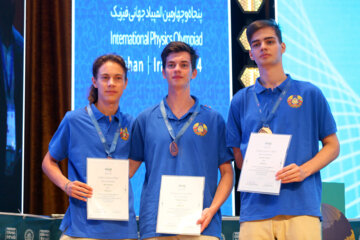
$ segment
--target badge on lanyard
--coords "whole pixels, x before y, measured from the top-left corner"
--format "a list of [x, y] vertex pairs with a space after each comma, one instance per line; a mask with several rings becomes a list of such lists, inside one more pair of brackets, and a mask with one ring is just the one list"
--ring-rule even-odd
[[272, 132], [270, 128], [265, 126], [264, 126], [257, 132], [259, 133], [272, 134]]
[[176, 156], [178, 155], [179, 150], [178, 145], [177, 143], [180, 138], [185, 132], [187, 128], [188, 128], [195, 118], [199, 112], [200, 106], [200, 104], [198, 103], [195, 110], [187, 121], [180, 130], [176, 136], [175, 135], [174, 131], [167, 117], [164, 104], [164, 100], [162, 100], [160, 104], [160, 110], [165, 123], [167, 128], [170, 135], [173, 140], [170, 144], [169, 147], [170, 154], [175, 157]]
[[258, 132], [259, 133], [272, 134], [272, 131], [269, 126], [269, 122], [271, 121], [283, 98], [289, 90], [290, 84], [291, 81], [289, 80], [284, 89], [281, 93], [273, 107], [270, 113], [266, 118], [264, 115], [264, 114], [261, 109], [260, 103], [255, 91], [255, 87], [253, 88], [253, 92], [254, 98], [258, 107], [261, 118], [262, 126]]

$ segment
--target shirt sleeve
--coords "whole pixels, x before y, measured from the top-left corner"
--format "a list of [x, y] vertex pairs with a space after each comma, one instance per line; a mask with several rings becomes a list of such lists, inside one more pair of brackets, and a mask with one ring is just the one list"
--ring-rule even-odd
[[337, 132], [337, 129], [335, 120], [331, 112], [330, 106], [329, 105], [325, 97], [321, 91], [321, 90], [317, 88], [317, 95], [315, 99], [317, 99], [318, 109], [317, 114], [318, 112], [319, 136], [320, 140], [321, 140], [330, 135]]
[[57, 130], [53, 136], [49, 144], [49, 152], [52, 157], [58, 161], [60, 161], [68, 157], [69, 147], [70, 128], [69, 127], [69, 113], [67, 113], [62, 121], [59, 126]]
[[220, 149], [219, 154], [220, 154], [219, 159], [219, 166], [224, 163], [228, 161], [232, 161], [234, 159], [232, 151], [230, 147], [227, 147], [226, 142], [226, 127], [225, 122], [222, 116], [220, 114], [219, 117], [218, 129], [219, 135], [219, 145]]
[[231, 103], [229, 111], [227, 124], [226, 127], [226, 143], [228, 147], [235, 147], [240, 148], [241, 140], [241, 127], [239, 105], [237, 98], [234, 97]]
[[137, 119], [134, 122], [132, 130], [132, 135], [130, 147], [130, 151], [129, 158], [133, 160], [139, 161], [143, 161], [144, 159], [144, 131], [145, 125], [145, 121], [142, 121], [143, 117], [142, 115], [139, 115]]

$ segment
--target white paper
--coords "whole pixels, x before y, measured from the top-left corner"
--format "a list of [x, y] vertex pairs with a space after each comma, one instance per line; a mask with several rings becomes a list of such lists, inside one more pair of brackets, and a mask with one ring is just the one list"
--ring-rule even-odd
[[238, 191], [260, 193], [264, 194], [279, 195], [281, 185], [281, 181], [276, 179], [276, 173], [283, 168], [291, 138], [291, 135], [269, 134], [264, 134], [252, 133], [250, 137], [242, 168], [238, 187]]
[[179, 176], [175, 176], [163, 175], [162, 177], [161, 184], [156, 232], [158, 233], [192, 235], [200, 235], [201, 225], [196, 223], [201, 217], [203, 206], [203, 201], [205, 177]]
[[126, 159], [109, 159], [87, 158], [87, 184], [94, 189], [92, 197], [87, 200], [87, 219], [108, 220], [114, 220], [129, 221], [129, 195], [128, 191], [129, 187], [129, 161]]

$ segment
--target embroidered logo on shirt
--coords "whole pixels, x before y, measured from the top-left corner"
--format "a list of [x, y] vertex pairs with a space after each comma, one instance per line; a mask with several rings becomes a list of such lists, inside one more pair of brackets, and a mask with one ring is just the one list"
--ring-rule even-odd
[[287, 102], [290, 107], [294, 108], [298, 108], [302, 105], [303, 101], [303, 98], [299, 95], [292, 95], [288, 97]]
[[193, 126], [193, 130], [195, 134], [200, 136], [204, 136], [206, 135], [208, 130], [206, 125], [203, 123], [195, 123]]
[[123, 140], [127, 141], [129, 138], [129, 134], [127, 128], [121, 128], [120, 131], [120, 138]]

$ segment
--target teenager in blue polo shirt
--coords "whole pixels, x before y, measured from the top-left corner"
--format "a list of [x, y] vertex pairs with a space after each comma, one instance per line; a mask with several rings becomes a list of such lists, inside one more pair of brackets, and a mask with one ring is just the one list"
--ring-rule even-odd
[[[233, 157], [231, 151], [226, 147], [225, 138], [225, 123], [220, 114], [209, 108], [200, 104], [199, 99], [190, 95], [190, 81], [197, 76], [196, 63], [198, 57], [194, 49], [184, 42], [171, 42], [164, 49], [161, 55], [163, 64], [163, 76], [168, 82], [168, 94], [161, 103], [142, 112], [135, 121], [130, 154], [130, 177], [134, 174], [143, 161], [145, 165], [146, 171], [141, 197], [139, 222], [141, 239], [219, 239], [221, 234], [221, 218], [220, 207], [229, 195], [233, 186], [233, 172], [231, 161]], [[186, 236], [182, 235], [172, 236], [156, 233], [156, 229], [161, 177], [163, 175], [205, 176], [205, 180], [203, 213], [196, 224], [201, 224], [201, 236]], [[221, 179], [217, 186], [218, 169], [220, 169]], [[184, 126], [188, 126], [185, 131], [181, 130]], [[169, 134], [174, 131], [173, 137]]]
[[[273, 177], [282, 181], [280, 196], [241, 192], [240, 229], [239, 239], [243, 240], [272, 239], [282, 240], [286, 239], [297, 240], [309, 239], [314, 240], [321, 239], [320, 217], [321, 193], [321, 183], [320, 170], [336, 158], [339, 153], [339, 145], [336, 133], [336, 125], [327, 102], [320, 90], [311, 83], [295, 80], [284, 73], [282, 62], [282, 55], [285, 51], [285, 45], [282, 41], [280, 29], [274, 20], [259, 20], [250, 24], [247, 29], [247, 37], [251, 47], [250, 56], [256, 63], [259, 68], [260, 76], [254, 85], [241, 90], [233, 98], [230, 109], [227, 126], [227, 145], [233, 149], [237, 166], [241, 169], [245, 153], [251, 132], [259, 132], [292, 135], [284, 168]], [[319, 152], [319, 140], [323, 146]]]
[[[93, 64], [93, 73], [92, 84], [89, 96], [89, 106], [69, 112], [65, 116], [50, 143], [48, 152], [44, 158], [42, 166], [45, 173], [50, 179], [70, 197], [70, 205], [59, 228], [64, 232], [60, 240], [75, 239], [137, 239], [137, 227], [136, 218], [133, 207], [133, 195], [130, 183], [129, 184], [129, 221], [87, 220], [86, 205], [86, 199], [91, 197], [93, 189], [86, 182], [86, 158], [101, 158], [128, 159], [130, 144], [130, 136], [133, 120], [131, 116], [120, 111], [119, 102], [127, 83], [127, 69], [123, 58], [117, 55], [111, 54], [98, 57]], [[68, 157], [68, 179], [63, 175], [57, 163]], [[111, 147], [105, 149], [105, 144]], [[98, 134], [97, 128], [102, 132]], [[101, 133], [104, 138], [100, 138]]]

